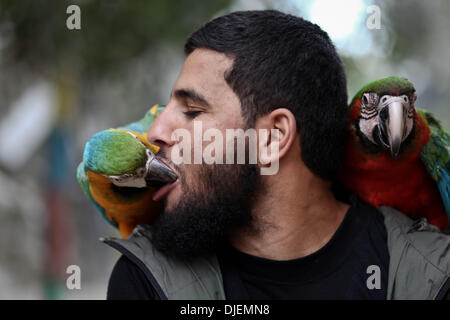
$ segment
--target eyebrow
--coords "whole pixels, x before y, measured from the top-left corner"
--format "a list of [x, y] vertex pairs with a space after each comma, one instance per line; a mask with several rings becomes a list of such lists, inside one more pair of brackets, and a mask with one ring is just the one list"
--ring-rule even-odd
[[189, 99], [195, 102], [203, 104], [205, 106], [210, 107], [209, 103], [203, 95], [192, 89], [176, 89], [171, 95], [178, 99]]

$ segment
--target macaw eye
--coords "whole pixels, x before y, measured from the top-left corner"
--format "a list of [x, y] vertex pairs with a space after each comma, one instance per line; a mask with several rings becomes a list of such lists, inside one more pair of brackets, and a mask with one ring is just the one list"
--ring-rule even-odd
[[368, 93], [364, 93], [362, 97], [362, 103], [365, 109], [370, 110], [374, 109], [374, 106], [375, 108], [377, 98], [375, 94], [370, 92]]
[[387, 97], [385, 96], [383, 96], [381, 100], [381, 103], [385, 103], [387, 101]]
[[407, 96], [405, 95], [402, 96], [405, 103], [408, 103], [409, 100]]
[[364, 105], [368, 105], [368, 100], [366, 96], [364, 94], [363, 97], [363, 101]]

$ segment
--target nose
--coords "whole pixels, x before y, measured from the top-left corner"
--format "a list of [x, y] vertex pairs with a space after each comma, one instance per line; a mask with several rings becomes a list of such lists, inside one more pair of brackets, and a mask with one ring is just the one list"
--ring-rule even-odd
[[172, 140], [172, 133], [175, 127], [175, 122], [176, 120], [172, 113], [171, 117], [171, 107], [169, 103], [158, 115], [155, 120], [150, 127], [147, 133], [147, 140], [151, 143], [161, 148], [163, 152], [167, 152], [167, 149], [174, 145], [175, 141]]

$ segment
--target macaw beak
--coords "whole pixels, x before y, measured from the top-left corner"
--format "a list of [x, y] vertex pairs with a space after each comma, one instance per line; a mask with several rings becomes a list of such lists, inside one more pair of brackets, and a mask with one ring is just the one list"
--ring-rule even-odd
[[164, 184], [170, 183], [176, 181], [178, 177], [176, 173], [167, 165], [159, 159], [154, 153], [149, 150], [147, 150], [148, 159], [146, 164], [147, 172], [145, 179], [147, 184], [147, 186], [151, 186], [158, 187]]
[[404, 105], [404, 101], [399, 97], [392, 97], [385, 105], [380, 112], [380, 128], [381, 132], [382, 140], [386, 147], [390, 149], [393, 160], [397, 158], [400, 151], [401, 144], [406, 130], [406, 121], [407, 115], [406, 108]]
[[388, 133], [387, 131], [392, 158], [396, 159], [399, 153], [406, 125], [406, 113], [402, 103], [397, 101], [393, 101], [388, 107], [389, 108], [388, 127]]

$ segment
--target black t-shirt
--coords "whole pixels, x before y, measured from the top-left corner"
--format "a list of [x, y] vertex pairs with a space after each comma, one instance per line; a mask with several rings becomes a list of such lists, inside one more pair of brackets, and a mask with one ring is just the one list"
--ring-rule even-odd
[[[374, 208], [359, 201], [354, 201], [338, 229], [326, 245], [314, 253], [305, 257], [287, 261], [274, 261], [245, 254], [228, 245], [223, 245], [217, 252], [223, 279], [226, 299], [386, 299], [389, 258], [387, 243], [387, 236], [383, 220], [383, 215]], [[127, 257], [121, 256], [116, 264], [110, 278], [107, 299], [158, 299], [157, 295], [141, 269]]]

